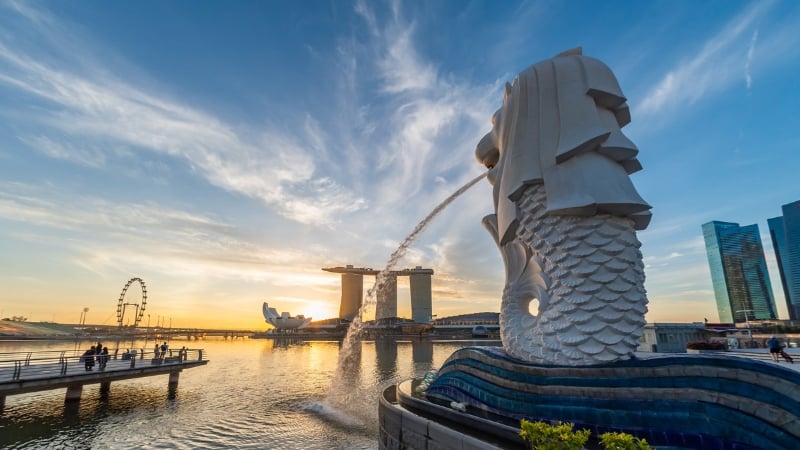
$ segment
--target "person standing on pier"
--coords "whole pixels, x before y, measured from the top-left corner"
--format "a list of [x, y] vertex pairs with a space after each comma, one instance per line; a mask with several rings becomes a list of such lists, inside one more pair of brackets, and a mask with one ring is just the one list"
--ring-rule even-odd
[[159, 358], [159, 346], [156, 341], [154, 348], [154, 357], [155, 359]]
[[95, 349], [96, 361], [99, 368], [102, 369], [103, 363], [102, 365], [102, 360], [101, 351], [103, 347], [100, 341], [98, 341], [96, 346], [92, 348], [94, 348]]
[[95, 347], [93, 346], [83, 354], [82, 359], [85, 365], [85, 371], [89, 371], [93, 370], [94, 363]]
[[779, 356], [782, 351], [782, 347], [780, 342], [774, 334], [767, 342], [767, 346], [769, 347], [770, 355], [774, 362], [779, 362]]
[[101, 370], [105, 370], [109, 357], [108, 349], [107, 347], [103, 347], [101, 353], [100, 351], [100, 356], [98, 356], [99, 369]]
[[166, 342], [163, 342], [160, 349], [161, 351], [161, 355], [162, 357], [166, 357], [166, 353], [168, 348], [168, 346]]

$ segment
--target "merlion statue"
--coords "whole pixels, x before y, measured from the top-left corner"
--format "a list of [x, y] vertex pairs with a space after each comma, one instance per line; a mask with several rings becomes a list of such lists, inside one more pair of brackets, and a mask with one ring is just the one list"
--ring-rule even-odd
[[[500, 316], [501, 337], [505, 351], [515, 358], [538, 363], [581, 366], [631, 358], [643, 331], [647, 303], [642, 257], [636, 231], [648, 226], [651, 208], [638, 194], [628, 176], [642, 168], [636, 157], [639, 150], [619, 129], [630, 122], [630, 112], [614, 74], [602, 61], [586, 56], [578, 48], [530, 66], [506, 86], [502, 107], [492, 116], [493, 129], [477, 144], [476, 158], [490, 169], [488, 178], [492, 186], [496, 214], [485, 217], [483, 223], [493, 236], [503, 255], [506, 273]], [[534, 315], [528, 310], [532, 301], [538, 299], [538, 310]]]

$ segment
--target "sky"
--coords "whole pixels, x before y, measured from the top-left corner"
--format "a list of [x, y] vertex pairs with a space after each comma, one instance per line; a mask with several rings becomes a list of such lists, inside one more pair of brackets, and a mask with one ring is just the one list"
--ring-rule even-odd
[[[800, 113], [800, 2], [715, 0], [703, 1], [404, 1], [200, 2], [192, 1], [0, 1], [0, 316], [76, 324], [87, 307], [86, 323], [115, 324], [122, 288], [135, 276], [147, 284], [146, 312], [140, 324], [265, 330], [260, 304], [318, 319], [338, 316], [340, 276], [320, 270], [332, 266], [383, 267], [396, 247], [437, 204], [485, 170], [473, 157], [476, 143], [491, 127], [490, 118], [502, 101], [502, 86], [530, 65], [577, 46], [613, 69], [631, 107], [632, 121], [623, 131], [638, 147], [643, 170], [631, 176], [640, 195], [653, 206], [650, 226], [640, 233], [649, 301], [648, 322], [718, 321], [700, 225], [716, 220], [759, 225], [780, 318], [788, 318], [766, 220], [781, 214], [781, 205], [800, 199]], [[433, 269], [433, 314], [440, 316], [498, 310], [505, 275], [500, 254], [480, 220], [493, 212], [491, 186], [484, 179], [448, 206], [413, 243], [396, 268], [421, 266]], [[400, 278], [398, 314], [410, 318], [408, 284]], [[140, 283], [133, 281], [122, 303], [143, 304]], [[133, 306], [126, 306], [126, 323], [131, 323]]]

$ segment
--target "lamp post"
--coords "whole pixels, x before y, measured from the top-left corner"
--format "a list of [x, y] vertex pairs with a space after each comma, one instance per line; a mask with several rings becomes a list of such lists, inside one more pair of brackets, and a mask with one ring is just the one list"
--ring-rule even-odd
[[85, 325], [86, 315], [88, 313], [89, 309], [88, 307], [84, 307], [82, 311], [81, 316], [79, 320], [79, 324], [82, 326], [84, 326]]
[[742, 310], [737, 310], [736, 313], [738, 313], [743, 312], [745, 316], [746, 326], [748, 333], [750, 344], [751, 348], [752, 346], [753, 340], [752, 336], [752, 332], [749, 321], [748, 314], [748, 313], [752, 313], [755, 311], [751, 309], [744, 309]]

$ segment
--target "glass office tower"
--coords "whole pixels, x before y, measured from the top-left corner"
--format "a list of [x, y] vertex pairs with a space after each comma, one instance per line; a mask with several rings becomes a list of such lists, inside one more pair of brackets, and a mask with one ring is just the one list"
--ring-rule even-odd
[[720, 322], [729, 322], [742, 323], [753, 320], [777, 319], [776, 309], [762, 245], [757, 224], [741, 227], [735, 223], [713, 221], [702, 225], [703, 232]]
[[783, 287], [790, 319], [795, 320], [800, 318], [800, 200], [782, 206], [783, 216], [774, 218], [768, 220], [770, 233], [778, 264], [781, 282]]

